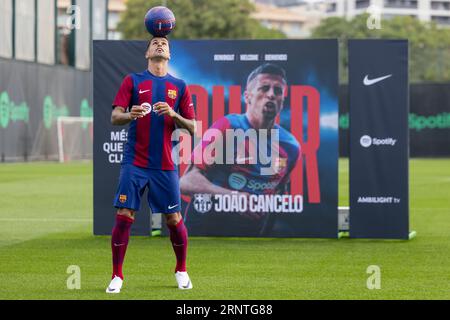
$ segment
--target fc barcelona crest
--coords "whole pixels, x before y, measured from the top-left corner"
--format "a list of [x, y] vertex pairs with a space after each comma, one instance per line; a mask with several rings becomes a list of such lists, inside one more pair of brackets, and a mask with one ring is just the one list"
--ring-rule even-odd
[[212, 205], [211, 194], [195, 194], [194, 197], [194, 202], [193, 202], [195, 210], [200, 213], [206, 213], [210, 211], [212, 207]]
[[277, 157], [279, 158], [276, 158], [275, 166], [282, 170], [283, 169], [287, 166], [287, 158], [283, 158]]
[[168, 97], [171, 99], [176, 99], [177, 95], [177, 91], [172, 89], [169, 89], [168, 92]]
[[125, 203], [127, 199], [127, 195], [125, 195], [121, 194], [120, 196], [119, 194], [119, 200], [121, 203]]

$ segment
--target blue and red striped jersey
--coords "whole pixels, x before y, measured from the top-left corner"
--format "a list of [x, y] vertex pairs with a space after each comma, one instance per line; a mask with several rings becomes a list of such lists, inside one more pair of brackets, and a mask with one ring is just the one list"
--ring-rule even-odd
[[[171, 156], [172, 150], [172, 144], [171, 137], [173, 132], [176, 128], [175, 123], [172, 118], [166, 115], [159, 115], [153, 111], [145, 116], [132, 121], [129, 126], [127, 141], [124, 151], [122, 164], [132, 164], [139, 167], [164, 170], [175, 170], [176, 168]], [[194, 108], [189, 90], [186, 84], [183, 80], [176, 78], [169, 74], [163, 77], [157, 77], [147, 70], [140, 73], [132, 73], [126, 76], [121, 85], [113, 102], [113, 107], [121, 106], [129, 111], [133, 105], [140, 105], [146, 102], [152, 105], [158, 102], [165, 102], [178, 113], [183, 117], [187, 119], [194, 119], [195, 115]]]
[[[224, 154], [222, 159], [224, 164], [220, 164], [212, 163], [214, 159], [209, 159], [209, 154], [204, 152], [205, 148], [212, 143], [217, 143], [218, 139], [222, 139], [221, 145], [227, 150], [227, 140], [226, 135], [228, 130], [236, 130], [240, 129], [246, 131], [253, 128], [245, 114], [230, 114], [218, 120], [210, 127], [222, 133], [220, 137], [213, 135], [204, 135], [201, 143], [198, 144], [192, 153], [191, 160], [205, 175], [213, 184], [232, 190], [247, 192], [251, 194], [275, 194], [280, 187], [285, 187], [289, 181], [291, 172], [298, 163], [299, 158], [301, 154], [301, 148], [299, 143], [292, 134], [282, 127], [275, 123], [274, 129], [278, 131], [279, 141], [273, 144], [271, 140], [267, 138], [267, 144], [266, 148], [267, 152], [277, 149], [278, 156], [275, 160], [275, 165], [279, 169], [271, 175], [261, 175], [261, 168], [271, 166], [261, 164], [258, 149], [261, 145], [260, 138], [258, 135], [255, 145], [245, 142], [243, 154], [240, 155], [237, 151], [236, 141], [232, 142], [236, 145], [232, 148], [234, 152], [231, 156]], [[233, 164], [225, 164], [225, 158], [232, 157]], [[201, 163], [195, 163], [195, 158], [199, 159]], [[256, 161], [250, 163], [254, 156]]]

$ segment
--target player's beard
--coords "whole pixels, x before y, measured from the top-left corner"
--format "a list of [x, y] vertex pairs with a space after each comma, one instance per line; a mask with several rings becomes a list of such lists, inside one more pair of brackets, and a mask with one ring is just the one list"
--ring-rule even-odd
[[158, 49], [154, 51], [152, 55], [150, 55], [150, 60], [154, 62], [159, 62], [166, 61], [170, 60], [170, 57], [167, 52], [163, 49]]
[[279, 112], [276, 103], [272, 102], [267, 102], [263, 107], [262, 112], [264, 119], [270, 121], [274, 120]]
[[169, 61], [169, 58], [163, 55], [157, 55], [150, 57], [150, 60], [153, 62], [158, 62]]

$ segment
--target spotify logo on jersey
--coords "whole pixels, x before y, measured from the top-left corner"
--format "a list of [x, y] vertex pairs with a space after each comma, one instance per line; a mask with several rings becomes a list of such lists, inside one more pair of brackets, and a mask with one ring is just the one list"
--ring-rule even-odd
[[228, 181], [230, 187], [236, 190], [240, 190], [245, 187], [247, 183], [247, 179], [242, 175], [237, 173], [233, 173], [229, 176]]
[[151, 104], [146, 102], [144, 103], [142, 103], [141, 106], [142, 107], [144, 108], [144, 112], [143, 114], [144, 116], [150, 113], [151, 111], [152, 113], [152, 109], [153, 109]]

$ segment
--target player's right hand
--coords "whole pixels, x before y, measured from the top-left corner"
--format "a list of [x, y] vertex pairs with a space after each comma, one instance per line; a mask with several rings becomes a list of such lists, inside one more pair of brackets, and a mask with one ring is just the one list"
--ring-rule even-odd
[[130, 111], [130, 117], [133, 121], [134, 120], [138, 118], [142, 118], [145, 114], [145, 112], [144, 108], [139, 105], [133, 105]]

